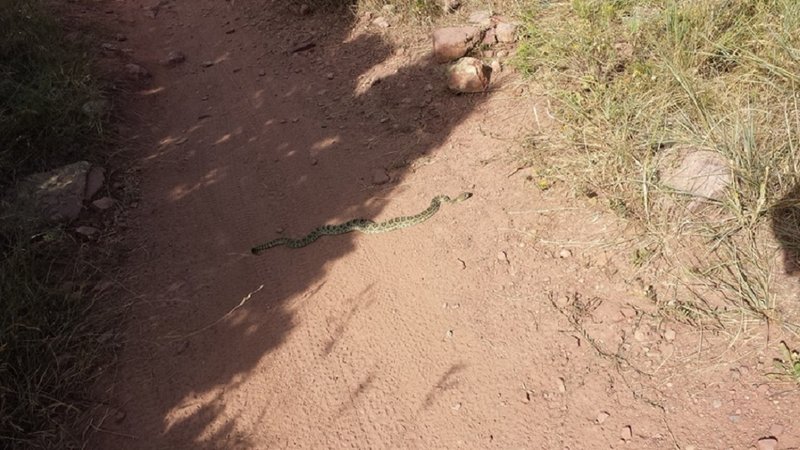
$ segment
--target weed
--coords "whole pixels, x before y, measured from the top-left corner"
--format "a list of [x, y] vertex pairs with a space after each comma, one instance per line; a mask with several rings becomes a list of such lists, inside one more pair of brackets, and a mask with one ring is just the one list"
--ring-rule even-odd
[[776, 371], [769, 374], [770, 375], [777, 378], [785, 378], [795, 382], [800, 383], [800, 353], [796, 350], [791, 350], [785, 342], [781, 342], [781, 349], [783, 356], [782, 358], [776, 358], [774, 361]]
[[[800, 78], [800, 3], [783, 0], [717, 0], [652, 2], [645, 0], [574, 0], [570, 2], [538, 2], [525, 13], [522, 40], [515, 62], [522, 72], [542, 81], [556, 100], [556, 113], [566, 128], [558, 138], [539, 144], [531, 157], [541, 166], [550, 166], [568, 185], [606, 197], [611, 210], [641, 226], [643, 241], [658, 241], [659, 257], [646, 260], [666, 262], [679, 269], [679, 282], [687, 286], [696, 280], [696, 273], [686, 276], [687, 255], [693, 253], [703, 260], [693, 262], [723, 304], [763, 317], [773, 317], [781, 310], [769, 287], [773, 265], [761, 228], [779, 211], [782, 217], [796, 218], [792, 208], [799, 204], [800, 162], [800, 102], [796, 87]], [[709, 152], [725, 163], [730, 176], [727, 189], [715, 199], [698, 199], [669, 187], [664, 178], [668, 161], [682, 149]], [[798, 223], [779, 223], [781, 245], [790, 250], [798, 248]]]
[[0, 143], [0, 186], [7, 186], [16, 178], [30, 172], [71, 162], [100, 147], [104, 140], [103, 117], [89, 112], [85, 105], [101, 100], [103, 96], [99, 82], [91, 76], [90, 62], [78, 44], [65, 39], [64, 32], [52, 13], [43, 13], [42, 1], [0, 0], [0, 29], [5, 30], [0, 41]]
[[[97, 305], [101, 293], [93, 289], [102, 260], [60, 227], [43, 224], [1, 206], [5, 209], [0, 216], [0, 439], [4, 448], [81, 448], [86, 439], [81, 424], [91, 406], [90, 388], [113, 355], [116, 340], [114, 326], [119, 323], [118, 309]], [[106, 115], [85, 108], [86, 103], [103, 99], [101, 84], [91, 76], [90, 61], [79, 45], [70, 43], [49, 5], [37, 0], [0, 0], [0, 123], [0, 188], [12, 186], [25, 174], [88, 158], [104, 145]]]

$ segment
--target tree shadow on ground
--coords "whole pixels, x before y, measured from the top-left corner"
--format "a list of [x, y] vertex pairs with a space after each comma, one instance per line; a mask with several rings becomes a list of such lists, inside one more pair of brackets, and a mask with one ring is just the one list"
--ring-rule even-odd
[[[141, 19], [138, 5], [117, 5], [136, 20], [124, 21], [130, 40], [146, 61], [157, 62], [169, 49], [178, 48], [188, 56], [186, 65], [170, 68], [153, 65], [154, 81], [132, 107], [153, 136], [143, 143], [142, 203], [137, 213], [128, 284], [135, 296], [123, 360], [111, 385], [113, 410], [100, 424], [96, 448], [247, 448], [247, 438], [236, 435], [240, 409], [231, 406], [224, 393], [244, 383], [267, 355], [279, 348], [301, 320], [294, 312], [306, 302], [313, 301], [324, 287], [329, 264], [354, 250], [353, 235], [323, 239], [307, 250], [276, 249], [259, 258], [248, 254], [251, 246], [281, 235], [301, 235], [317, 226], [356, 217], [375, 218], [384, 208], [413, 163], [445, 143], [451, 131], [485, 100], [484, 96], [454, 96], [442, 90], [442, 68], [426, 58], [417, 61], [402, 55], [377, 33], [353, 33], [357, 20], [343, 12], [298, 16], [283, 7], [256, 1], [206, 1], [188, 4], [166, 3], [153, 19]], [[280, 413], [280, 405], [273, 404], [268, 391], [248, 401], [262, 402], [264, 414]], [[339, 335], [365, 299], [356, 302], [336, 324]], [[317, 353], [324, 354], [336, 346], [336, 336], [319, 339]], [[467, 186], [442, 186], [423, 199], [430, 197]]]

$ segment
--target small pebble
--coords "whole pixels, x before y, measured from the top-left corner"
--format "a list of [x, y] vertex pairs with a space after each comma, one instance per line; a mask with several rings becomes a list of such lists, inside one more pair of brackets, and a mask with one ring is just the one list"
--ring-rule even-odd
[[375, 169], [372, 174], [372, 180], [373, 184], [379, 185], [384, 184], [390, 181], [390, 178], [384, 169]]
[[675, 331], [671, 329], [667, 329], [664, 333], [664, 338], [668, 341], [673, 341], [676, 337], [676, 333]]
[[372, 24], [380, 28], [387, 28], [390, 26], [388, 21], [383, 17], [378, 17], [372, 21]]
[[632, 437], [632, 428], [629, 424], [628, 426], [626, 426], [621, 429], [620, 436], [623, 441], [627, 441], [631, 439]]
[[96, 228], [89, 226], [78, 226], [75, 231], [78, 233], [88, 237], [89, 236], [95, 235], [99, 230]]
[[611, 415], [607, 412], [603, 411], [598, 414], [596, 418], [596, 422], [599, 424], [603, 424], [610, 416]]
[[568, 258], [572, 256], [572, 252], [568, 249], [562, 249], [559, 253], [559, 257], [562, 258]]
[[502, 262], [509, 263], [510, 261], [508, 259], [507, 253], [504, 251], [499, 251], [497, 254], [497, 259]]
[[776, 450], [778, 445], [778, 440], [774, 437], [767, 437], [757, 440], [757, 450]]
[[108, 197], [104, 197], [99, 199], [92, 202], [92, 205], [98, 209], [103, 210], [105, 210], [109, 208], [114, 205], [114, 201], [112, 198]]
[[559, 377], [557, 380], [557, 386], [558, 390], [560, 393], [564, 393], [566, 392], [566, 388], [565, 381], [563, 377]]

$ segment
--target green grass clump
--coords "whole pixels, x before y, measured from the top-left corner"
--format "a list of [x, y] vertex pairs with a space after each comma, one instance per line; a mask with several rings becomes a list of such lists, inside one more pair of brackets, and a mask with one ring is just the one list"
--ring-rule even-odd
[[[714, 274], [702, 283], [724, 292], [729, 304], [768, 317], [775, 317], [777, 306], [769, 288], [771, 259], [759, 231], [779, 209], [786, 218], [786, 208], [799, 208], [797, 187], [800, 182], [800, 99], [796, 88], [800, 80], [800, 3], [789, 0], [575, 0], [560, 2], [540, 2], [527, 12], [516, 63], [520, 70], [542, 82], [556, 101], [555, 109], [563, 129], [557, 138], [538, 144], [534, 160], [551, 166], [579, 191], [597, 193], [626, 218], [642, 225], [646, 239], [655, 240], [661, 256], [677, 256], [677, 247], [692, 245], [706, 260], [691, 264], [681, 257], [670, 261], [676, 267], [687, 267], [685, 275]], [[711, 202], [716, 208], [715, 214], [704, 216], [663, 206], [685, 203], [686, 198], [664, 184], [665, 161], [680, 148], [715, 152], [728, 164], [733, 179], [724, 197]], [[782, 223], [776, 226], [785, 231], [777, 238], [785, 248], [796, 248], [799, 241], [798, 226]], [[672, 236], [689, 234], [697, 239], [667, 240]]]
[[79, 157], [85, 157], [89, 151], [97, 149], [104, 137], [102, 116], [84, 107], [88, 102], [102, 100], [102, 93], [98, 81], [92, 77], [89, 60], [78, 44], [65, 38], [65, 33], [55, 18], [55, 14], [43, 12], [42, 2], [38, 0], [0, 0], [0, 28], [3, 32], [0, 38], [0, 165], [0, 186], [7, 186], [17, 177], [35, 171], [75, 161]]
[[[0, 440], [3, 448], [82, 448], [86, 440], [86, 419], [92, 405], [90, 392], [94, 381], [113, 355], [119, 308], [97, 307], [99, 293], [92, 290], [102, 263], [100, 251], [81, 244], [61, 227], [41, 223], [0, 201]], [[0, 165], [0, 192], [13, 187], [24, 175], [84, 159], [92, 159], [92, 153], [106, 145], [104, 129], [107, 115], [84, 109], [87, 102], [103, 99], [101, 83], [91, 76], [91, 59], [79, 46], [70, 43], [49, 4], [36, 0], [0, 0]]]

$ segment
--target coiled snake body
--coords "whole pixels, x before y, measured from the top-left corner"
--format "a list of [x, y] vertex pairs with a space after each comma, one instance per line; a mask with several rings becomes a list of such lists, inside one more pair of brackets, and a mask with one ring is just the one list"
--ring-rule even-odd
[[473, 193], [465, 192], [452, 199], [446, 195], [439, 195], [433, 198], [429, 207], [418, 214], [411, 216], [396, 217], [383, 222], [377, 223], [367, 219], [356, 219], [337, 225], [324, 225], [317, 228], [304, 237], [299, 239], [285, 238], [278, 238], [252, 248], [251, 253], [257, 254], [274, 247], [282, 245], [292, 248], [300, 248], [309, 245], [324, 235], [337, 235], [357, 231], [368, 234], [374, 234], [387, 232], [416, 225], [429, 219], [438, 211], [442, 203], [458, 203], [471, 197]]

